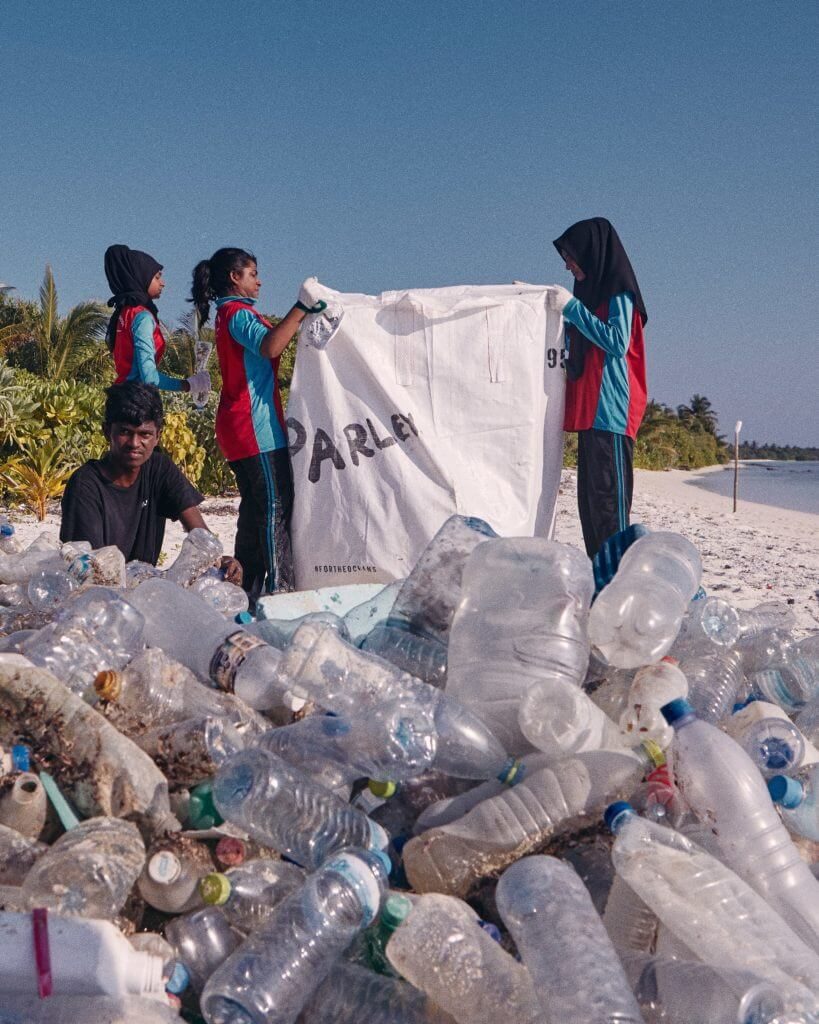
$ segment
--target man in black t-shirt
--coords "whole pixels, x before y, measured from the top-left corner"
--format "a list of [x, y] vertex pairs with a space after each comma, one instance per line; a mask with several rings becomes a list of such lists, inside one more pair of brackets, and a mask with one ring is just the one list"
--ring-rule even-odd
[[[156, 449], [164, 422], [164, 413], [159, 392], [155, 387], [137, 382], [128, 382], [108, 388], [103, 430], [110, 449], [100, 460], [89, 460], [69, 478], [62, 501], [61, 542], [86, 541], [96, 548], [115, 544], [123, 553], [127, 561], [138, 560], [156, 564], [161, 551], [167, 519], [179, 520], [186, 531], [207, 526], [197, 507], [204, 499], [165, 453]], [[241, 584], [241, 568], [236, 560], [226, 557], [221, 562], [227, 580]]]

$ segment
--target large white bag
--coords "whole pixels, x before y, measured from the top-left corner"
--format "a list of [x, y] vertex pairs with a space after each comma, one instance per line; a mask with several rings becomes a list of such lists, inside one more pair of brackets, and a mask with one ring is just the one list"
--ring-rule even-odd
[[561, 467], [564, 380], [562, 317], [546, 308], [547, 286], [508, 286], [471, 286], [384, 293], [379, 296], [334, 293], [346, 312], [339, 331], [326, 348], [317, 351], [301, 336], [286, 416], [296, 485], [292, 532], [297, 587], [304, 589], [340, 583], [385, 581], [407, 575], [423, 548], [452, 513], [481, 516], [502, 536], [551, 536]]

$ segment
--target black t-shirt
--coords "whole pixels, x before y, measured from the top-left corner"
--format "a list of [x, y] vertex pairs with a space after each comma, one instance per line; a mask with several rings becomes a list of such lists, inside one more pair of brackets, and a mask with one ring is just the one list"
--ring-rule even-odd
[[62, 519], [60, 538], [62, 542], [87, 541], [96, 548], [115, 544], [123, 553], [127, 561], [138, 560], [156, 564], [162, 548], [166, 518], [176, 520], [181, 512], [202, 502], [203, 497], [165, 453], [155, 450], [142, 468], [135, 482], [129, 487], [116, 486], [102, 474], [99, 460], [91, 460], [78, 469], [69, 479], [62, 500]]

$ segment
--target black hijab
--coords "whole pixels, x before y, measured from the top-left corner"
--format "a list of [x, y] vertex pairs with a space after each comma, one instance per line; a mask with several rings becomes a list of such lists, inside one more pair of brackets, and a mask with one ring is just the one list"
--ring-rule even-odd
[[[647, 312], [633, 268], [616, 231], [607, 219], [598, 217], [580, 221], [571, 226], [553, 243], [561, 257], [564, 252], [578, 265], [585, 275], [584, 280], [574, 282], [574, 296], [593, 313], [607, 300], [624, 292], [632, 292], [644, 326], [647, 322]], [[589, 342], [581, 332], [572, 326], [569, 330], [570, 343], [567, 374], [570, 380], [577, 380], [582, 373]]]
[[106, 339], [110, 351], [113, 351], [118, 317], [123, 308], [135, 306], [145, 306], [158, 320], [158, 310], [154, 302], [148, 295], [147, 290], [153, 277], [164, 268], [151, 255], [138, 250], [133, 250], [125, 245], [112, 245], [106, 250], [104, 260], [104, 270], [112, 295], [107, 304], [114, 309], [108, 326]]

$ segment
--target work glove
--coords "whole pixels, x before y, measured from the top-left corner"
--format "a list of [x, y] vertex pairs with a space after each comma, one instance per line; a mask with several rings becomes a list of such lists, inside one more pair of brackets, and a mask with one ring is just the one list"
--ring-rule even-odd
[[559, 285], [549, 287], [547, 294], [546, 304], [548, 308], [562, 314], [563, 311], [568, 302], [573, 298], [572, 293], [565, 288]]
[[207, 393], [211, 391], [211, 382], [209, 373], [206, 371], [200, 371], [187, 378], [190, 393]]
[[327, 292], [318, 282], [316, 277], [313, 276], [306, 279], [302, 284], [299, 291], [298, 299], [295, 306], [304, 312], [310, 314], [320, 313], [327, 308], [327, 301], [321, 297]]

